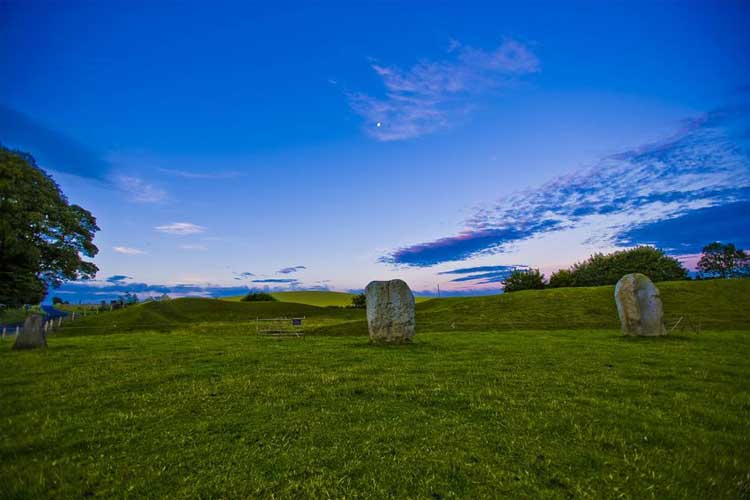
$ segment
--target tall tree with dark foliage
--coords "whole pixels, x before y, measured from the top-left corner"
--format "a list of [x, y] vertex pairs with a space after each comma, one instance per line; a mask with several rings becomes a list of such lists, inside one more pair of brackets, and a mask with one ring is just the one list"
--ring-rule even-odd
[[718, 242], [714, 242], [703, 248], [701, 259], [698, 261], [698, 268], [702, 274], [710, 277], [717, 276], [723, 278], [746, 276], [750, 276], [750, 256], [743, 249], [737, 249], [733, 243], [723, 244]]
[[39, 168], [31, 155], [7, 149], [0, 145], [0, 303], [7, 307], [18, 307], [25, 304], [36, 304], [42, 300], [49, 286], [58, 287], [64, 281], [93, 278], [99, 269], [91, 262], [85, 261], [84, 257], [94, 257], [99, 251], [93, 243], [94, 233], [99, 229], [92, 214], [78, 205], [70, 204], [60, 188], [49, 175]]

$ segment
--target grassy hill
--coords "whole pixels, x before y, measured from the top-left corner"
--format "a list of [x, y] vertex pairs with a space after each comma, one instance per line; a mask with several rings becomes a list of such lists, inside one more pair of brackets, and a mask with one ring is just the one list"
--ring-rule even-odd
[[[526, 330], [617, 329], [619, 325], [613, 296], [614, 286], [583, 288], [568, 288], [518, 292], [491, 296], [435, 299], [417, 303], [417, 332]], [[67, 333], [124, 330], [168, 329], [189, 324], [224, 323], [248, 323], [259, 317], [306, 316], [310, 333], [325, 335], [367, 335], [367, 329], [364, 311], [346, 308], [332, 308], [284, 301], [250, 303], [214, 299], [185, 298], [162, 302], [152, 302], [79, 320], [67, 327]], [[665, 321], [669, 329], [679, 321], [677, 331], [750, 329], [750, 280], [707, 280], [659, 283], [665, 311]], [[283, 298], [297, 297], [325, 303], [333, 292], [283, 292]], [[323, 294], [323, 298], [314, 300], [314, 294]]]
[[65, 334], [86, 334], [119, 331], [154, 330], [167, 330], [190, 325], [223, 324], [243, 325], [254, 332], [256, 318], [307, 317], [306, 326], [317, 327], [334, 323], [339, 324], [364, 318], [364, 310], [319, 307], [310, 305], [285, 302], [235, 302], [215, 299], [195, 298], [182, 298], [160, 302], [148, 302], [126, 308], [79, 319], [63, 328]]
[[[614, 286], [604, 286], [523, 291], [489, 296], [433, 299], [416, 305], [417, 332], [535, 330], [606, 329], [619, 329], [619, 321], [614, 300]], [[676, 325], [675, 331], [727, 330], [750, 329], [750, 280], [706, 280], [702, 281], [683, 281], [658, 283], [664, 306], [665, 322], [669, 330]], [[319, 330], [321, 334], [344, 334], [367, 335], [367, 326], [365, 320], [338, 325], [334, 324]]]
[[[328, 291], [291, 291], [287, 292], [274, 292], [270, 294], [278, 301], [297, 303], [321, 307], [334, 306], [344, 307], [349, 306], [354, 295], [349, 293]], [[238, 302], [245, 296], [243, 295], [222, 298], [222, 300]]]
[[[428, 331], [443, 331], [451, 329], [468, 330], [547, 329], [602, 328], [620, 328], [614, 300], [614, 286], [566, 288], [524, 291], [484, 297], [439, 299], [428, 302], [417, 308], [417, 323]], [[664, 305], [665, 322], [670, 328], [682, 317], [679, 327], [699, 326], [705, 329], [741, 329], [750, 328], [750, 280], [706, 280], [698, 281], [657, 282]]]
[[[270, 294], [278, 301], [304, 304], [322, 307], [334, 306], [343, 307], [349, 306], [355, 294], [342, 292], [326, 291], [291, 291], [287, 292], [274, 292]], [[243, 294], [237, 296], [225, 297], [221, 299], [236, 302], [242, 300]], [[430, 297], [424, 297], [418, 296], [414, 298], [418, 303], [430, 300]]]

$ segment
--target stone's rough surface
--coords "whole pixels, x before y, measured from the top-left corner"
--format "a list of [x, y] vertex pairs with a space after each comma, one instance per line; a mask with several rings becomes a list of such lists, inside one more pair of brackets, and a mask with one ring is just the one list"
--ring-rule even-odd
[[374, 281], [368, 284], [365, 290], [367, 307], [367, 316], [370, 341], [380, 343], [409, 343], [415, 334], [415, 299], [408, 285], [403, 281], [398, 279], [389, 281]]
[[44, 318], [42, 315], [34, 314], [27, 317], [25, 321], [22, 329], [17, 336], [14, 344], [13, 349], [22, 349], [47, 348], [46, 336], [44, 328]]
[[620, 318], [623, 335], [640, 336], [659, 336], [667, 334], [663, 321], [663, 306], [658, 289], [648, 277], [639, 273], [624, 275], [618, 282], [615, 288], [615, 299], [618, 312]]

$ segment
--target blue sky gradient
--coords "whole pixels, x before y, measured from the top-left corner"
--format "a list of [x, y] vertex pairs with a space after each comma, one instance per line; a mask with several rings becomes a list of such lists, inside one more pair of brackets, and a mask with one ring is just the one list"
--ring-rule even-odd
[[675, 255], [693, 254], [714, 238], [747, 247], [750, 164], [750, 9], [747, 2], [509, 3], [412, 4], [408, 9], [396, 3], [261, 4], [233, 2], [68, 2], [60, 4], [30, 0], [0, 3], [0, 73], [12, 76], [0, 79], [0, 143], [32, 153], [72, 200], [94, 212], [102, 229], [96, 238], [98, 279], [59, 290], [75, 297], [107, 296], [127, 289], [141, 294], [218, 295], [250, 288], [359, 290], [371, 279], [404, 278], [415, 290], [472, 293], [496, 292], [507, 270], [520, 265], [541, 268], [546, 274], [595, 253], [640, 244], [657, 244]]

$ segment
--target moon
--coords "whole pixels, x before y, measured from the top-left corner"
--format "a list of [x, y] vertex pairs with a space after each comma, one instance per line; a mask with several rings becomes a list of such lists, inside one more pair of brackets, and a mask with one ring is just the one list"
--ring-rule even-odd
[[382, 122], [377, 122], [376, 125], [376, 127], [380, 128], [382, 124], [380, 123]]

